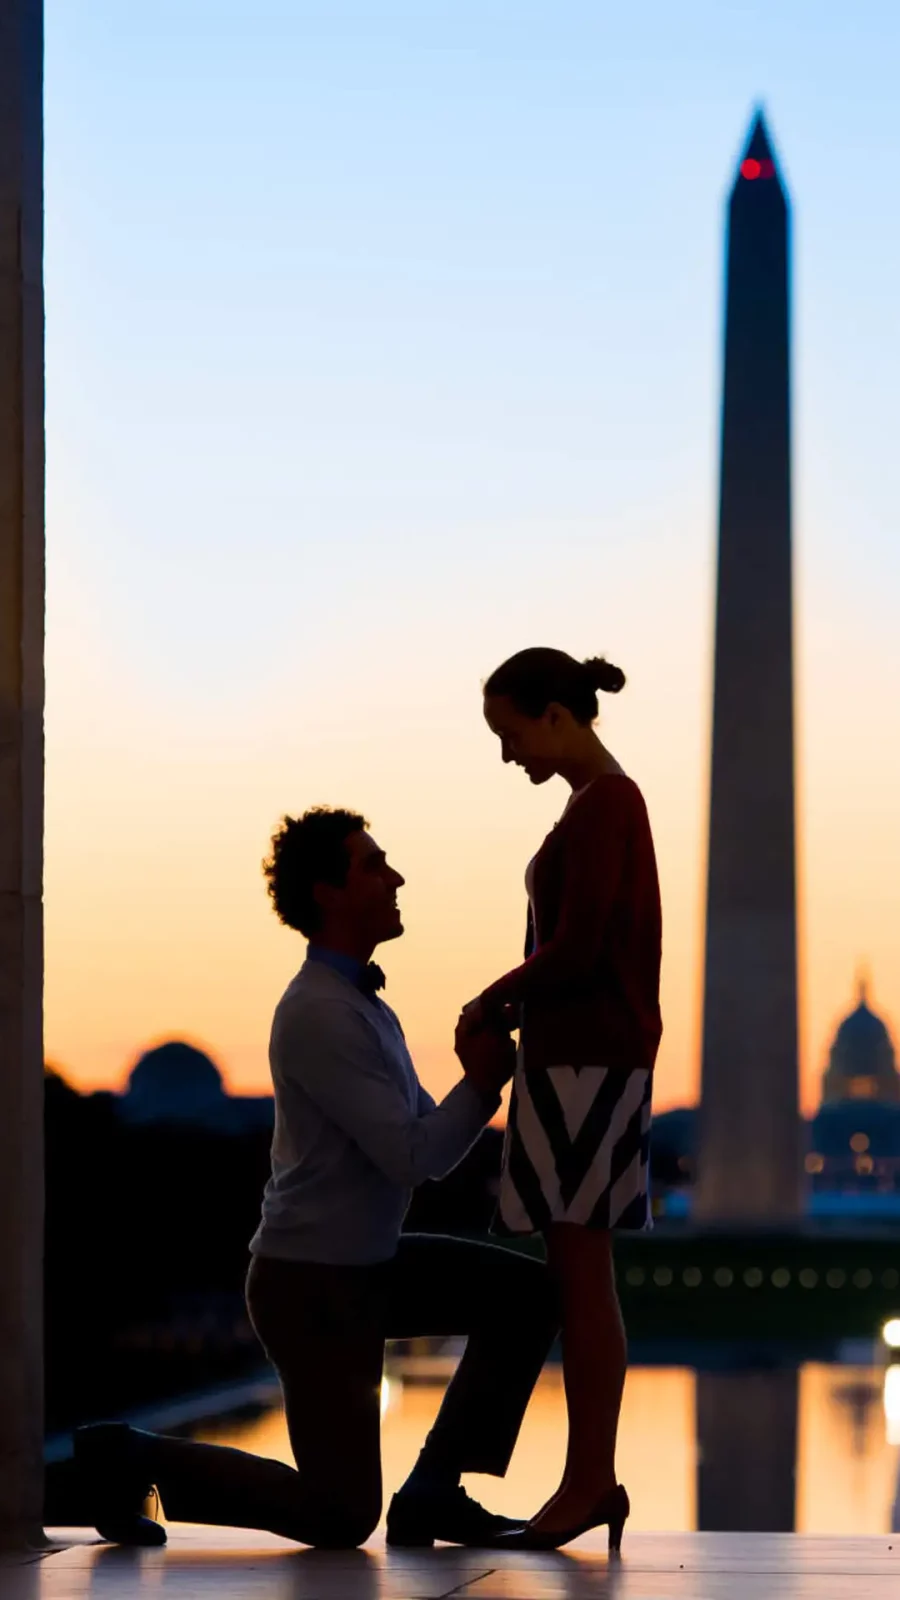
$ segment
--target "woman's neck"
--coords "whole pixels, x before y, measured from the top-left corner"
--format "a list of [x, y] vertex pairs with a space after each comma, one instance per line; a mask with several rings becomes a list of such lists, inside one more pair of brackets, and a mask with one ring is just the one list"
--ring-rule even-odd
[[559, 764], [558, 772], [570, 786], [573, 792], [577, 792], [601, 776], [619, 771], [618, 765], [610, 753], [592, 731], [588, 730], [584, 742]]

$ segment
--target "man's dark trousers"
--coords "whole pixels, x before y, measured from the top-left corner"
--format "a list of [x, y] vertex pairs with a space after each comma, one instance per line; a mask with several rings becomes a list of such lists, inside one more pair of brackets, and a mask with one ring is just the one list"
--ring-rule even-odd
[[380, 1391], [385, 1339], [467, 1336], [466, 1348], [426, 1443], [427, 1459], [439, 1474], [472, 1471], [503, 1475], [508, 1465], [528, 1401], [558, 1328], [557, 1298], [544, 1263], [501, 1246], [434, 1235], [403, 1235], [395, 1258], [375, 1266], [338, 1266], [255, 1258], [248, 1274], [247, 1301], [254, 1327], [280, 1377], [296, 1469], [229, 1448], [158, 1437], [149, 1452], [152, 1470], [167, 1519], [264, 1529], [309, 1544], [345, 1546], [362, 1543], [376, 1527], [381, 1512]]

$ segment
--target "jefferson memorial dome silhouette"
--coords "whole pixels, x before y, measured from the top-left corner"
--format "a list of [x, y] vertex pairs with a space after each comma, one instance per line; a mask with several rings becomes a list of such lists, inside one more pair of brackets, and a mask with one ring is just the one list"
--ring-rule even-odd
[[192, 1046], [179, 1041], [170, 1041], [142, 1054], [130, 1075], [123, 1108], [128, 1119], [138, 1122], [163, 1120], [201, 1122], [216, 1116], [225, 1095], [220, 1072], [208, 1055]]
[[143, 1053], [131, 1072], [125, 1092], [119, 1098], [119, 1112], [124, 1121], [134, 1124], [184, 1124], [217, 1132], [234, 1133], [272, 1125], [273, 1103], [271, 1096], [228, 1095], [217, 1065], [204, 1051], [182, 1041], [172, 1040]]

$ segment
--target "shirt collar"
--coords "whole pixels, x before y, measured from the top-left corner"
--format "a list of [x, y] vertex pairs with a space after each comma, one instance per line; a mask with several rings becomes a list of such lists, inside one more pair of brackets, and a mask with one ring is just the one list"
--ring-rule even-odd
[[364, 968], [364, 963], [349, 955], [310, 942], [307, 949], [307, 960], [329, 966], [357, 986]]

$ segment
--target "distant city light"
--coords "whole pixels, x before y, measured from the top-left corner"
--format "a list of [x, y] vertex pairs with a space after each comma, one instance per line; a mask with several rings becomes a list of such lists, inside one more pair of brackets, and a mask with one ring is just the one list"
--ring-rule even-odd
[[882, 1330], [882, 1337], [885, 1344], [894, 1349], [900, 1349], [900, 1317], [895, 1317], [888, 1320], [885, 1324]]

